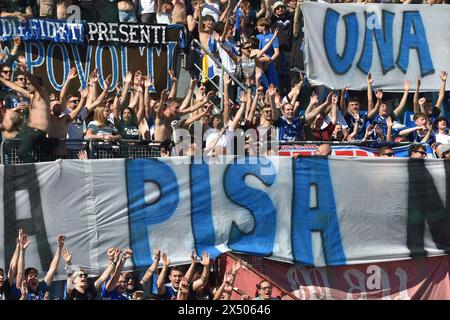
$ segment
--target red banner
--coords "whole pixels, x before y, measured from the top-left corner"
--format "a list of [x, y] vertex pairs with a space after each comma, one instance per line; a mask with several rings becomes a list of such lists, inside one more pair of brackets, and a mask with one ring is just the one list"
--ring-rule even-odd
[[[346, 300], [369, 299], [398, 300], [431, 300], [450, 299], [450, 281], [449, 270], [450, 256], [441, 256], [431, 258], [396, 261], [385, 263], [330, 267], [309, 267], [284, 263], [258, 258], [258, 264], [263, 266], [259, 268], [265, 276], [273, 282], [274, 287], [273, 296], [283, 296], [282, 291], [287, 291], [293, 294], [299, 300]], [[252, 276], [253, 272], [240, 270], [234, 285], [254, 297], [256, 285], [263, 277]], [[227, 258], [230, 269], [233, 259]], [[250, 263], [249, 257], [243, 256], [241, 257]], [[240, 299], [239, 295], [233, 295], [232, 299]]]

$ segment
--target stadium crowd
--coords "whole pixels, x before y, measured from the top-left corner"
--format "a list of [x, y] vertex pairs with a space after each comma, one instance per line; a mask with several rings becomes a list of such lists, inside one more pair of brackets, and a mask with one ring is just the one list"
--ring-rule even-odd
[[[32, 150], [37, 146], [61, 159], [77, 153], [82, 160], [88, 157], [80, 140], [99, 141], [105, 144], [137, 144], [143, 141], [157, 141], [161, 143], [160, 156], [193, 155], [200, 153], [212, 158], [229, 154], [256, 155], [277, 155], [279, 142], [319, 141], [315, 155], [331, 155], [330, 142], [360, 143], [366, 141], [380, 142], [379, 156], [390, 157], [394, 155], [392, 143], [411, 142], [409, 156], [419, 158], [427, 156], [425, 144], [432, 147], [438, 158], [450, 159], [450, 136], [445, 112], [447, 71], [443, 70], [438, 75], [441, 84], [436, 98], [430, 93], [420, 93], [421, 79], [408, 79], [404, 81], [402, 94], [384, 93], [382, 88], [374, 88], [375, 78], [367, 74], [367, 91], [361, 92], [346, 87], [334, 92], [322, 86], [311, 86], [304, 72], [303, 49], [304, 35], [300, 0], [273, 1], [225, 0], [145, 0], [101, 1], [101, 9], [93, 10], [94, 1], [48, 0], [0, 0], [0, 17], [24, 21], [31, 18], [67, 19], [69, 5], [79, 5], [82, 20], [138, 23], [181, 24], [185, 26], [187, 43], [197, 40], [215, 56], [242, 83], [245, 90], [226, 74], [223, 80], [223, 109], [219, 108], [219, 94], [211, 84], [219, 82], [220, 75], [212, 60], [197, 46], [185, 45], [186, 69], [192, 76], [185, 98], [177, 98], [178, 75], [171, 70], [172, 87], [157, 94], [149, 92], [153, 79], [139, 70], [131, 70], [126, 73], [123, 86], [111, 87], [111, 76], [106, 77], [103, 91], [99, 85], [99, 75], [96, 69], [90, 73], [87, 87], [71, 93], [69, 89], [78, 76], [76, 68], [72, 68], [61, 92], [52, 92], [44, 86], [39, 74], [30, 74], [24, 56], [19, 53], [21, 38], [14, 39], [12, 51], [0, 53], [0, 114], [2, 141], [20, 138], [19, 157], [25, 163], [36, 162]], [[122, 272], [124, 264], [133, 254], [130, 249], [110, 248], [106, 254], [108, 266], [98, 278], [88, 280], [86, 271], [72, 266], [73, 255], [64, 245], [64, 235], [57, 238], [57, 249], [49, 269], [41, 282], [36, 268], [26, 267], [25, 254], [30, 243], [25, 232], [20, 230], [14, 255], [7, 274], [0, 268], [0, 299], [42, 300], [53, 299], [48, 293], [62, 255], [67, 275], [67, 282], [62, 299], [76, 300], [89, 299], [119, 300], [130, 299], [230, 299], [235, 276], [242, 264], [237, 261], [232, 269], [226, 271], [222, 283], [216, 287], [211, 286], [209, 275], [211, 261], [205, 252], [199, 261], [193, 253], [188, 271], [178, 266], [171, 267], [168, 254], [155, 250], [152, 264], [141, 278], [131, 272]], [[272, 299], [270, 282], [262, 281], [257, 288], [257, 296], [243, 295], [243, 299]], [[449, 3], [441, 0], [407, 1], [329, 1], [333, 3], [348, 2], [372, 2], [435, 5]], [[410, 80], [416, 83], [415, 92], [410, 92]], [[406, 122], [405, 112], [409, 112], [413, 121]], [[194, 64], [205, 66], [201, 72], [195, 69]], [[157, 273], [156, 289], [152, 288], [153, 278]], [[236, 140], [242, 139], [242, 150]], [[196, 129], [201, 131], [200, 137], [196, 136]]]

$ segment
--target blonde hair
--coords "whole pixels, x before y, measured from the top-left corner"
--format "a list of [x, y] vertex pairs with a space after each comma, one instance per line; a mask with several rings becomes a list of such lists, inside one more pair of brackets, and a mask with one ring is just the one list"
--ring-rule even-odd
[[106, 124], [107, 118], [106, 120], [103, 114], [104, 110], [108, 110], [107, 107], [106, 107], [102, 105], [98, 105], [94, 110], [94, 114], [93, 118], [97, 123], [98, 127], [102, 127], [106, 125]]

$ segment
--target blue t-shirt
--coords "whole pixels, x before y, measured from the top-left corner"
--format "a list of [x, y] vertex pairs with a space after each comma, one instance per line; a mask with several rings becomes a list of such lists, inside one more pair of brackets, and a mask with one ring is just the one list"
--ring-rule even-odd
[[289, 124], [284, 116], [283, 116], [278, 119], [276, 126], [278, 127], [279, 133], [278, 131], [278, 136], [280, 141], [298, 141], [302, 139], [303, 133], [303, 124], [304, 126], [303, 118], [294, 118], [292, 122], [292, 124]]
[[163, 286], [166, 288], [165, 293], [162, 297], [162, 300], [171, 300], [173, 296], [174, 297], [176, 298], [178, 293], [178, 290], [175, 290], [170, 283], [167, 283]]
[[[422, 143], [422, 139], [425, 137], [426, 133], [426, 131], [424, 135], [420, 135], [418, 131], [412, 131], [408, 136], [408, 140], [412, 142], [421, 143]], [[434, 132], [431, 132], [430, 137], [427, 141], [423, 142], [430, 145], [436, 142], [436, 137]]]
[[[49, 291], [49, 288], [43, 279], [42, 281], [40, 281], [36, 290], [37, 291], [32, 291], [29, 287], [28, 292], [28, 296], [27, 300], [44, 300], [44, 297], [47, 291]], [[17, 297], [21, 297], [21, 291], [16, 286], [16, 284], [13, 284], [13, 288], [12, 291]]]
[[102, 286], [102, 290], [101, 295], [102, 300], [129, 300], [129, 298], [126, 292], [124, 293], [119, 293], [116, 288], [113, 291], [109, 292], [106, 290], [106, 284], [105, 282]]
[[[259, 48], [260, 50], [272, 39], [273, 35], [273, 33], [267, 33], [265, 34], [259, 34], [255, 37], [259, 40]], [[276, 37], [274, 41], [272, 44], [269, 48], [269, 49], [264, 53], [270, 57], [272, 57], [274, 54], [274, 48], [279, 48], [279, 43], [277, 38]]]
[[[360, 140], [364, 139], [365, 133], [365, 125], [368, 119], [367, 116], [367, 112], [362, 115], [360, 113], [360, 118], [358, 122], [358, 129], [357, 133], [354, 138], [356, 140]], [[353, 133], [354, 128], [355, 124], [355, 119], [352, 114], [349, 113], [348, 112], [344, 118], [346, 121], [348, 126], [348, 130], [349, 134]]]

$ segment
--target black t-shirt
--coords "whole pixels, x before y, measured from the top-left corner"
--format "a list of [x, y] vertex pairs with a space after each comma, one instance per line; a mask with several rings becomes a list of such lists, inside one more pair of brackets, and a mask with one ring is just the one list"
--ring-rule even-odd
[[121, 119], [118, 123], [118, 129], [119, 133], [123, 139], [128, 140], [139, 140], [139, 129], [137, 125], [132, 121], [133, 122], [126, 122]]
[[12, 296], [11, 291], [11, 287], [8, 280], [5, 278], [4, 277], [4, 282], [2, 286], [0, 288], [0, 301], [3, 300], [11, 300]]
[[13, 13], [17, 11], [22, 13], [26, 13], [26, 9], [28, 6], [32, 8], [32, 10], [35, 4], [34, 1], [30, 0], [21, 0], [17, 1], [7, 0], [0, 0], [0, 12], [8, 12]]
[[278, 17], [275, 15], [272, 16], [272, 25], [271, 29], [273, 33], [276, 28], [279, 28], [278, 41], [280, 50], [288, 52], [292, 49], [293, 31], [293, 17], [290, 12], [286, 12], [285, 17]]
[[89, 283], [88, 287], [85, 293], [82, 293], [78, 291], [78, 290], [74, 288], [71, 293], [71, 294], [67, 296], [66, 300], [95, 300], [97, 295], [97, 291], [93, 283]]

